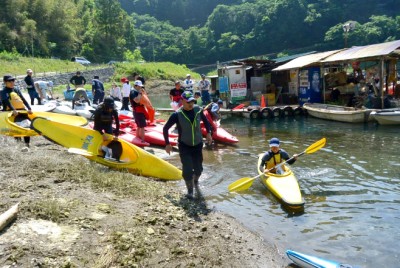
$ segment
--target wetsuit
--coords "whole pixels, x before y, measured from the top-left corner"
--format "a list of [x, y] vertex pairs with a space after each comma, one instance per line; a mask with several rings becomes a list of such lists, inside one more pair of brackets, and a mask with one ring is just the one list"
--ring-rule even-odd
[[113, 130], [112, 125], [113, 121], [115, 121], [116, 129], [114, 134], [117, 136], [119, 135], [120, 124], [119, 121], [118, 112], [114, 109], [113, 108], [110, 112], [108, 109], [105, 109], [103, 104], [100, 104], [94, 113], [94, 125], [93, 129], [98, 131], [102, 134], [107, 133], [113, 135]]
[[168, 130], [175, 124], [177, 125], [178, 133], [178, 144], [180, 157], [182, 165], [183, 179], [188, 182], [193, 180], [193, 175], [195, 175], [199, 178], [203, 170], [202, 164], [203, 160], [202, 151], [203, 144], [200, 126], [200, 120], [202, 120], [207, 130], [207, 134], [211, 132], [211, 128], [207, 119], [203, 113], [202, 109], [198, 106], [194, 106], [193, 110], [187, 111], [181, 108], [177, 111], [173, 113], [163, 128], [163, 133], [166, 144], [169, 144]]

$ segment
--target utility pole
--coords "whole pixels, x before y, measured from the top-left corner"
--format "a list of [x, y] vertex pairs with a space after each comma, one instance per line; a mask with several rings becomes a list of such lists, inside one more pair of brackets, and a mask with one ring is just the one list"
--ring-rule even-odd
[[349, 32], [355, 28], [355, 23], [354, 21], [350, 21], [346, 23], [342, 26], [344, 33], [344, 48], [347, 48], [347, 41]]

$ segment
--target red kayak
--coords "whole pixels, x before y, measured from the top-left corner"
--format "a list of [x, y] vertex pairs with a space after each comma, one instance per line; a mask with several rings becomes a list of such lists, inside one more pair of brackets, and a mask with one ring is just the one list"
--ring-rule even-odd
[[[149, 145], [143, 145], [145, 146], [149, 146], [150, 144], [160, 146], [164, 146], [166, 145], [163, 134], [162, 132], [156, 131], [151, 128], [146, 127], [145, 130], [145, 135], [144, 139], [146, 143], [149, 143]], [[120, 125], [120, 132], [121, 132], [135, 136], [136, 132], [136, 128], [128, 127], [121, 127]], [[177, 145], [177, 137], [171, 136], [170, 134], [169, 139], [169, 143], [173, 146]], [[127, 136], [127, 139], [124, 139], [120, 134], [120, 137], [129, 142], [131, 142], [130, 140], [137, 142], [130, 136]], [[137, 145], [136, 143], [133, 144]]]
[[[227, 132], [226, 130], [221, 127], [217, 127], [216, 131], [214, 131], [212, 135], [212, 139], [215, 141], [224, 143], [233, 144], [238, 143], [239, 141], [236, 137]], [[202, 135], [205, 137], [207, 133], [206, 129], [203, 125], [201, 129], [202, 131]]]
[[[216, 124], [212, 119], [210, 113], [206, 110], [205, 109], [204, 114], [207, 118], [213, 129], [214, 130], [212, 136], [213, 140], [219, 142], [233, 144], [234, 144], [240, 141], [234, 136], [229, 133], [224, 129], [221, 127], [216, 125]], [[206, 129], [204, 126], [203, 122], [201, 122], [201, 127], [202, 135], [205, 137], [207, 133]]]
[[129, 133], [124, 133], [120, 135], [119, 134], [118, 138], [122, 139], [137, 146], [141, 147], [150, 146], [150, 143], [146, 142], [146, 141], [144, 142], [139, 138], [134, 135], [135, 134]]

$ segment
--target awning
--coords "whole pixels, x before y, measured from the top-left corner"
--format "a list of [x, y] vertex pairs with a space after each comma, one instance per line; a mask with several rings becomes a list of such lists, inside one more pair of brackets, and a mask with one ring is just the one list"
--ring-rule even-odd
[[395, 41], [389, 42], [371, 45], [363, 46], [358, 46], [347, 49], [333, 55], [331, 55], [324, 59], [319, 62], [335, 62], [342, 61], [357, 60], [365, 58], [377, 57], [382, 56], [386, 56], [392, 53], [396, 53], [400, 55], [399, 51], [395, 51], [400, 47], [400, 39]]
[[297, 59], [292, 60], [287, 63], [280, 66], [272, 70], [273, 71], [281, 71], [285, 70], [296, 69], [304, 67], [311, 65], [315, 63], [318, 63], [323, 59], [338, 52], [342, 50], [334, 50], [332, 51], [322, 52], [308, 55], [296, 58]]

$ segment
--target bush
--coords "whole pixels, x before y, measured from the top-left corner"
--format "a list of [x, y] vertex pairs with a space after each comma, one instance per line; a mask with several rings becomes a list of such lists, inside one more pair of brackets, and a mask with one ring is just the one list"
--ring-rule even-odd
[[0, 52], [0, 60], [10, 61], [14, 61], [19, 60], [19, 58], [21, 55], [13, 49], [13, 51], [11, 52], [4, 51]]

